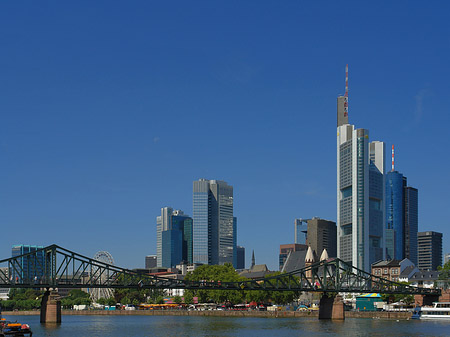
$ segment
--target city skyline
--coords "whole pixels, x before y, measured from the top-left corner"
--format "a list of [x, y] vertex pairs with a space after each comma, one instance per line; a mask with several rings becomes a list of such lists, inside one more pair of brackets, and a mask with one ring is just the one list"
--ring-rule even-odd
[[[344, 70], [347, 63], [350, 67], [350, 115], [352, 124], [370, 130], [370, 138], [382, 140], [388, 149], [395, 143], [397, 165], [420, 194], [418, 232], [433, 231], [444, 233], [443, 254], [450, 253], [448, 222], [444, 212], [450, 200], [442, 186], [450, 186], [450, 178], [446, 173], [450, 98], [448, 94], [450, 69], [445, 61], [450, 55], [450, 48], [446, 42], [450, 33], [446, 15], [448, 3], [437, 7], [410, 2], [408, 7], [391, 3], [352, 6], [286, 3], [276, 5], [263, 1], [257, 5], [205, 4], [201, 6], [180, 2], [175, 6], [138, 2], [134, 5], [102, 4], [57, 4], [47, 7], [31, 2], [26, 4], [4, 3], [0, 5], [0, 28], [7, 33], [2, 38], [5, 52], [0, 55], [2, 70], [1, 92], [0, 155], [2, 162], [0, 185], [0, 224], [4, 230], [20, 228], [21, 244], [45, 246], [54, 243], [88, 256], [102, 250], [110, 251], [119, 267], [142, 267], [144, 257], [156, 253], [155, 219], [163, 206], [173, 206], [192, 216], [192, 181], [205, 177], [226, 181], [234, 187], [234, 214], [238, 219], [238, 245], [246, 247], [246, 262], [254, 249], [257, 263], [265, 263], [273, 270], [278, 270], [278, 245], [294, 243], [294, 219], [318, 217], [336, 221], [336, 97], [344, 93]], [[0, 257], [10, 256], [12, 246], [17, 243], [17, 235], [9, 235], [0, 249]]]

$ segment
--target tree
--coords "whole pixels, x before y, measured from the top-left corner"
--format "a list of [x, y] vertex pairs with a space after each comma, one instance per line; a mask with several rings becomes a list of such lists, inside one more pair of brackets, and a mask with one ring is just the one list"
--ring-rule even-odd
[[182, 299], [181, 297], [177, 295], [178, 296], [174, 296], [173, 300], [176, 304], [180, 304], [182, 303]]
[[438, 279], [441, 280], [450, 280], [450, 261], [449, 261], [443, 265], [438, 267], [439, 275]]

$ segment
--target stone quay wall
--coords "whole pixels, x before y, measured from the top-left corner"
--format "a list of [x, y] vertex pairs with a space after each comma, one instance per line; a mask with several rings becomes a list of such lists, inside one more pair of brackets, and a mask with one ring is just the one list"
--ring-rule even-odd
[[[214, 310], [210, 311], [165, 310], [85, 310], [62, 310], [62, 316], [67, 315], [97, 315], [101, 316], [110, 315], [121, 315], [125, 316], [130, 315], [139, 315], [162, 316], [168, 315], [175, 316], [200, 316], [223, 317], [253, 317], [276, 318], [310, 317], [318, 317], [318, 311], [307, 312], [297, 311], [276, 311], [272, 312], [268, 311], [218, 311]], [[387, 312], [383, 311], [371, 312], [367, 312], [345, 311], [345, 318], [368, 318], [391, 319], [407, 319], [411, 318], [411, 312]], [[37, 310], [32, 311], [4, 311], [2, 316], [17, 315], [39, 315], [41, 311]]]

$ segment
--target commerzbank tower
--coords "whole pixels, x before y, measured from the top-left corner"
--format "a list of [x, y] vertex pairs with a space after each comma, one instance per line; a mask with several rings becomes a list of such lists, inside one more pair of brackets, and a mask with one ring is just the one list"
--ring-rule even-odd
[[357, 128], [349, 122], [348, 81], [348, 64], [346, 70], [346, 82], [345, 95], [337, 97], [337, 242], [337, 255], [341, 259], [360, 269], [370, 272], [370, 267], [372, 263], [385, 258], [385, 158], [385, 143], [378, 141], [369, 142], [369, 133], [367, 129]]

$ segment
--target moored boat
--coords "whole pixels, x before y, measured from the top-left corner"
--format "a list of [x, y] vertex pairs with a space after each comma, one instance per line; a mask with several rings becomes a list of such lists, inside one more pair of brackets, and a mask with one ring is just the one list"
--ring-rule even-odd
[[441, 319], [450, 320], [450, 302], [434, 302], [432, 307], [416, 307], [413, 312], [412, 319]]
[[12, 322], [8, 321], [3, 318], [0, 321], [0, 337], [17, 336], [23, 336], [30, 337], [32, 336], [32, 332], [30, 326], [27, 324], [23, 324], [16, 322]]

